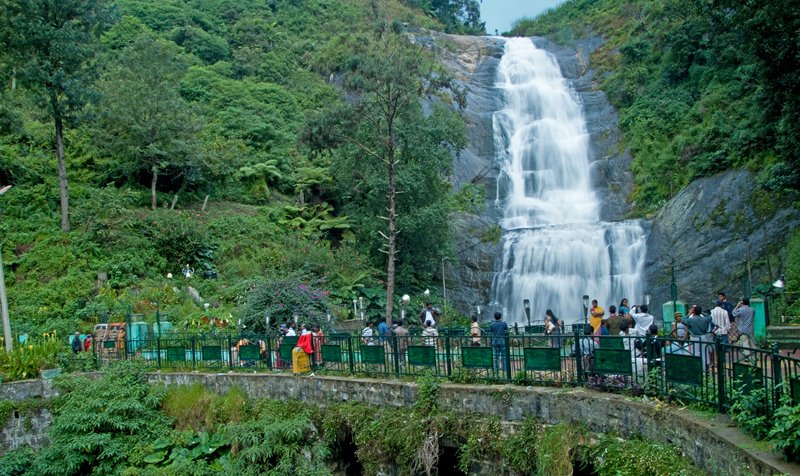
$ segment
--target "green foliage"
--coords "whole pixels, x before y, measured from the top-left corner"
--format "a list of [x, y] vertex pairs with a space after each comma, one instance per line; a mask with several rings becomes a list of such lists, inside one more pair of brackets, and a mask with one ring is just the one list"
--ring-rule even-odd
[[792, 405], [787, 399], [782, 406], [777, 409], [772, 417], [772, 426], [769, 430], [767, 437], [775, 449], [783, 452], [788, 461], [800, 462], [800, 405]]
[[205, 215], [180, 211], [175, 212], [167, 210], [154, 210], [143, 218], [140, 223], [142, 234], [150, 241], [151, 245], [164, 260], [166, 265], [161, 271], [178, 269], [188, 264], [198, 272], [214, 268], [213, 259], [213, 252], [215, 247], [205, 223]]
[[178, 475], [185, 474], [199, 475], [214, 474], [222, 474], [230, 470], [229, 463], [229, 457], [231, 442], [224, 433], [212, 433], [188, 431], [173, 432], [166, 436], [162, 436], [147, 446], [151, 452], [139, 460], [138, 456], [131, 457], [132, 462], [137, 466], [145, 466], [144, 472], [132, 467], [122, 473], [127, 476], [146, 474], [157, 469], [158, 474]]
[[328, 449], [318, 438], [316, 429], [307, 415], [299, 414], [284, 416], [264, 412], [256, 419], [228, 425], [226, 433], [232, 442], [233, 447], [232, 454], [236, 457], [231, 462], [232, 472], [245, 475], [290, 475], [300, 473], [312, 475], [330, 475], [324, 463], [330, 453]]
[[572, 426], [565, 424], [558, 424], [545, 430], [541, 437], [537, 446], [536, 457], [536, 474], [541, 476], [556, 474], [571, 474], [573, 470], [573, 451], [579, 442], [579, 432]]
[[54, 409], [54, 420], [48, 433], [51, 444], [40, 452], [32, 468], [33, 474], [86, 474], [93, 472], [100, 474], [112, 474], [127, 460], [131, 448], [141, 440], [155, 440], [169, 429], [169, 420], [158, 410], [164, 392], [148, 385], [146, 375], [142, 369], [129, 362], [123, 361], [107, 369], [99, 379], [92, 380], [82, 376], [63, 376], [57, 383], [63, 393]]
[[687, 457], [682, 457], [677, 449], [672, 447], [653, 443], [644, 439], [624, 440], [606, 435], [594, 449], [595, 469], [599, 476], [634, 476], [644, 474], [656, 476], [699, 476], [705, 473], [692, 466]]
[[[512, 435], [504, 439], [499, 445], [501, 458], [512, 468], [521, 474], [567, 474], [571, 472], [549, 473], [537, 472], [538, 453], [544, 449], [551, 451], [550, 457], [556, 458], [558, 451], [549, 445], [545, 448], [539, 448], [543, 444], [542, 437], [543, 427], [534, 418], [528, 417], [521, 424], [520, 428]], [[561, 465], [555, 459], [547, 465]]]
[[429, 415], [437, 409], [439, 397], [440, 385], [432, 373], [418, 379], [418, 396], [414, 406], [414, 411], [422, 415]]
[[[362, 180], [353, 150], [312, 150], [298, 138], [308, 117], [345, 104], [339, 88], [345, 73], [353, 73], [357, 57], [375, 55], [365, 38], [377, 38], [373, 28], [386, 17], [396, 33], [403, 22], [442, 30], [435, 20], [401, 2], [387, 2], [381, 10], [368, 0], [345, 1], [295, 0], [205, 2], [118, 0], [110, 11], [105, 2], [12, 1], [2, 3], [0, 66], [0, 179], [16, 186], [2, 197], [2, 234], [8, 293], [15, 333], [87, 330], [103, 315], [121, 316], [129, 307], [151, 318], [156, 300], [175, 322], [200, 318], [200, 310], [168, 289], [162, 277], [188, 264], [198, 270], [217, 269], [219, 280], [196, 280], [191, 283], [221, 313], [235, 315], [249, 299], [247, 286], [258, 276], [273, 278], [301, 271], [305, 281], [332, 294], [329, 302], [313, 308], [311, 318], [317, 319], [328, 310], [343, 317], [352, 297], [369, 297], [368, 311], [378, 316], [386, 297], [368, 290], [380, 288], [378, 269], [387, 263], [376, 247], [382, 189], [375, 168], [367, 170], [369, 180]], [[421, 63], [431, 75], [421, 91], [413, 90], [413, 106], [397, 131], [406, 167], [401, 176], [399, 286], [410, 290], [418, 280], [427, 282], [450, 245], [449, 220], [444, 218], [455, 207], [466, 210], [480, 198], [480, 190], [466, 188], [457, 198], [449, 198], [448, 172], [452, 153], [464, 146], [464, 123], [434, 91], [448, 81], [426, 52]], [[42, 117], [42, 107], [53, 109], [36, 71], [53, 72], [61, 83], [54, 85], [68, 128], [64, 133], [70, 182], [72, 233], [58, 233], [59, 191], [53, 168], [52, 118]], [[460, 2], [435, 2], [460, 21], [446, 27], [477, 26], [474, 7]], [[41, 36], [58, 25], [43, 17], [48, 4], [53, 17], [67, 18], [64, 36]], [[91, 368], [87, 356], [62, 360], [70, 368]], [[48, 65], [49, 60], [64, 61], [60, 73]], [[177, 210], [165, 210], [177, 192]], [[419, 98], [437, 103], [423, 111]], [[100, 287], [97, 274], [106, 274], [109, 282]], [[197, 213], [207, 194], [207, 212]], [[336, 124], [337, 130], [347, 130], [349, 121]], [[28, 27], [42, 19], [42, 31]], [[351, 187], [363, 187], [351, 201]], [[332, 179], [344, 169], [348, 177]], [[143, 207], [162, 208], [148, 214]]]
[[480, 21], [480, 7], [478, 1], [474, 0], [404, 0], [409, 4], [424, 11], [430, 15], [438, 19], [445, 27], [447, 33], [480, 35], [485, 34], [485, 23]]
[[304, 323], [317, 322], [322, 322], [328, 309], [327, 302], [328, 291], [318, 287], [322, 282], [309, 282], [299, 273], [282, 278], [255, 281], [248, 286], [250, 290], [242, 314], [242, 321], [250, 331], [264, 330], [265, 324], [265, 315], [269, 315], [271, 325], [276, 327], [279, 323], [292, 321], [295, 315], [299, 316]]
[[54, 368], [56, 364], [56, 358], [59, 352], [66, 350], [67, 346], [64, 339], [59, 338], [54, 334], [47, 333], [40, 338], [33, 338], [24, 344], [17, 343], [11, 353], [4, 352], [0, 353], [0, 375], [3, 381], [7, 381], [38, 378], [40, 370]]
[[36, 455], [35, 451], [28, 446], [23, 446], [19, 449], [9, 451], [0, 456], [0, 468], [2, 468], [1, 473], [4, 476], [21, 476], [26, 474], [30, 468], [30, 462], [34, 459]]
[[733, 393], [733, 397], [730, 412], [732, 420], [741, 428], [752, 435], [759, 440], [765, 439], [769, 433], [770, 428], [773, 422], [773, 415], [768, 412], [766, 403], [767, 389], [762, 385], [750, 389], [746, 389], [740, 385]]
[[169, 388], [162, 402], [162, 412], [174, 421], [174, 427], [178, 430], [192, 430], [196, 432], [206, 432], [213, 431], [221, 424], [242, 422], [250, 412], [248, 399], [242, 390], [235, 387], [220, 396], [207, 390], [200, 383], [189, 386], [178, 386]]

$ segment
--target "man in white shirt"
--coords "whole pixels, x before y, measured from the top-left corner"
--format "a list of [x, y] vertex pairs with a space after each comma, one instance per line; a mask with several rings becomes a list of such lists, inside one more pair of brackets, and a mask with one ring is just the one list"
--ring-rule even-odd
[[728, 312], [722, 305], [722, 301], [716, 299], [715, 306], [711, 312], [712, 321], [716, 328], [713, 332], [715, 335], [719, 336], [720, 340], [723, 344], [729, 344], [728, 334], [728, 330], [730, 323]]
[[365, 345], [374, 345], [374, 338], [373, 323], [367, 320], [366, 325], [361, 334], [362, 338], [362, 343]]
[[635, 321], [634, 335], [642, 337], [647, 335], [650, 327], [654, 321], [654, 317], [648, 313], [648, 305], [642, 305], [640, 306], [633, 306], [630, 312], [630, 316]]

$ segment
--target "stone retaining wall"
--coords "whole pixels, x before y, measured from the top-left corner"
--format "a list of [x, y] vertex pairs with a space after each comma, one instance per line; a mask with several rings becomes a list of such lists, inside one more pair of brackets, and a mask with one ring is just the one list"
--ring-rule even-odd
[[[688, 410], [626, 397], [622, 395], [603, 393], [577, 388], [560, 388], [441, 384], [440, 404], [443, 408], [494, 415], [508, 422], [518, 422], [531, 415], [549, 424], [566, 423], [580, 424], [597, 433], [616, 433], [623, 437], [642, 435], [654, 441], [678, 447], [699, 467], [714, 475], [743, 475], [800, 474], [800, 465], [784, 463], [777, 454], [754, 449], [757, 445], [753, 440], [734, 428], [726, 417], [709, 420], [698, 417]], [[409, 407], [416, 401], [418, 389], [416, 383], [349, 378], [294, 376], [290, 374], [234, 373], [212, 374], [194, 373], [156, 373], [149, 374], [151, 384], [182, 385], [202, 384], [206, 388], [217, 393], [223, 393], [233, 387], [239, 387], [251, 398], [267, 398], [280, 400], [295, 399], [323, 407], [332, 402], [351, 401], [380, 406]], [[47, 398], [56, 394], [49, 381], [29, 381], [0, 384], [0, 399]], [[4, 439], [0, 444], [0, 449], [10, 449]], [[42, 434], [43, 428], [30, 428]], [[21, 424], [10, 420], [11, 426]]]
[[[506, 421], [520, 421], [529, 416], [534, 416], [549, 424], [566, 423], [582, 424], [592, 431], [600, 433], [617, 433], [624, 438], [642, 435], [654, 441], [678, 447], [699, 467], [714, 475], [743, 475], [800, 474], [800, 466], [786, 463], [773, 453], [751, 449], [755, 441], [730, 426], [726, 418], [713, 421], [701, 419], [687, 410], [652, 403], [619, 395], [572, 388], [560, 388], [442, 384], [440, 392], [440, 405], [445, 408], [495, 415]], [[215, 392], [222, 393], [237, 385], [251, 398], [296, 399], [322, 407], [330, 402], [352, 401], [381, 406], [412, 406], [417, 398], [417, 385], [409, 382], [346, 378], [294, 376], [289, 374], [245, 374], [155, 373], [150, 375], [150, 383], [189, 385], [198, 383]]]

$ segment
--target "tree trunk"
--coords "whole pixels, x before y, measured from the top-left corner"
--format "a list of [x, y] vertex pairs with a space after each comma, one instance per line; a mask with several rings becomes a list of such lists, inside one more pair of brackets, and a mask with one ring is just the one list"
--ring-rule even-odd
[[158, 174], [158, 170], [155, 165], [151, 170], [152, 171], [151, 190], [151, 207], [154, 211], [157, 207], [156, 189]]
[[60, 192], [61, 218], [61, 230], [67, 233], [70, 229], [69, 214], [69, 197], [67, 173], [64, 156], [63, 131], [63, 120], [61, 116], [60, 109], [56, 99], [51, 98], [54, 116], [56, 143], [55, 151], [57, 160]]
[[[387, 273], [386, 290], [387, 294], [386, 309], [386, 314], [385, 318], [387, 325], [391, 328], [392, 322], [394, 293], [395, 285], [395, 265], [396, 243], [397, 228], [396, 223], [396, 170], [395, 153], [393, 139], [393, 120], [396, 111], [391, 106], [387, 111], [386, 117], [387, 123], [387, 135], [386, 139], [388, 187], [388, 223], [387, 246]], [[390, 84], [387, 91], [388, 100], [387, 104], [393, 104], [392, 97], [393, 92]]]
[[389, 182], [388, 195], [388, 240], [387, 253], [388, 257], [386, 289], [387, 294], [386, 311], [386, 322], [391, 329], [393, 310], [393, 298], [395, 286], [395, 265], [396, 243], [397, 228], [396, 227], [396, 172], [394, 160], [394, 152], [389, 152], [388, 177]]

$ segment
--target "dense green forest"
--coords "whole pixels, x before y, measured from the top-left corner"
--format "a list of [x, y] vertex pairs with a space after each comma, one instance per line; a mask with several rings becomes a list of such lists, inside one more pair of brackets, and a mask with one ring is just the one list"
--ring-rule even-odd
[[588, 60], [599, 72], [598, 82], [619, 112], [626, 143], [633, 153], [636, 186], [629, 197], [643, 214], [653, 212], [693, 179], [733, 168], [747, 168], [758, 173], [760, 186], [773, 192], [797, 191], [800, 187], [800, 49], [797, 40], [800, 18], [797, 2], [789, 0], [742, 2], [734, 0], [573, 0], [536, 18], [517, 20], [510, 35], [545, 35], [562, 42], [594, 36], [602, 37], [604, 41]]
[[[372, 318], [385, 313], [387, 256], [383, 251], [388, 188], [385, 154], [394, 154], [396, 201], [394, 242], [397, 290], [414, 294], [429, 286], [437, 263], [450, 252], [451, 232], [444, 217], [464, 201], [448, 182], [451, 158], [466, 143], [458, 103], [459, 94], [427, 50], [412, 46], [404, 25], [461, 33], [484, 32], [475, 0], [353, 1], [302, 0], [26, 1], [2, 0], [0, 10], [0, 184], [14, 186], [0, 198], [3, 255], [14, 333], [85, 330], [101, 319], [120, 320], [128, 312], [151, 315], [158, 309], [177, 324], [197, 324], [202, 316], [233, 320], [253, 330], [263, 327], [265, 312], [276, 323], [298, 312], [305, 319], [320, 320], [328, 311], [347, 318], [351, 300], [361, 296]], [[373, 114], [384, 88], [395, 88], [406, 94], [390, 118]], [[194, 302], [183, 290], [187, 284], [197, 289], [204, 302]], [[188, 281], [179, 273], [188, 265], [195, 275]], [[391, 148], [381, 148], [386, 136], [395, 140]], [[380, 63], [394, 67], [387, 75]]]
[[[403, 32], [406, 25], [456, 33], [481, 34], [484, 29], [476, 0], [204, 0], [32, 1], [0, 0], [0, 185], [14, 186], [0, 197], [0, 228], [8, 297], [15, 333], [87, 330], [100, 319], [118, 320], [128, 312], [150, 315], [158, 309], [176, 323], [197, 324], [203, 316], [231, 320], [258, 331], [267, 313], [274, 324], [297, 313], [315, 320], [324, 316], [349, 317], [352, 299], [363, 298], [369, 317], [383, 317], [403, 292], [419, 300], [421, 290], [431, 287], [443, 257], [453, 254], [450, 214], [481, 202], [481, 190], [471, 187], [454, 191], [449, 180], [452, 155], [464, 147], [463, 96], [427, 51], [414, 46]], [[650, 215], [693, 179], [736, 167], [758, 172], [759, 186], [792, 204], [798, 185], [798, 11], [790, 2], [572, 0], [535, 19], [519, 20], [512, 35], [543, 35], [565, 42], [598, 35], [606, 41], [590, 58], [599, 82], [619, 111], [625, 143], [633, 151], [635, 186], [630, 197], [640, 215]], [[379, 107], [390, 98], [385, 91], [398, 91], [399, 107], [387, 113]], [[184, 292], [189, 283], [203, 299], [197, 303]], [[799, 275], [797, 261], [789, 256], [787, 272]], [[189, 282], [179, 273], [187, 266], [195, 272]], [[800, 250], [800, 236], [790, 248]]]

